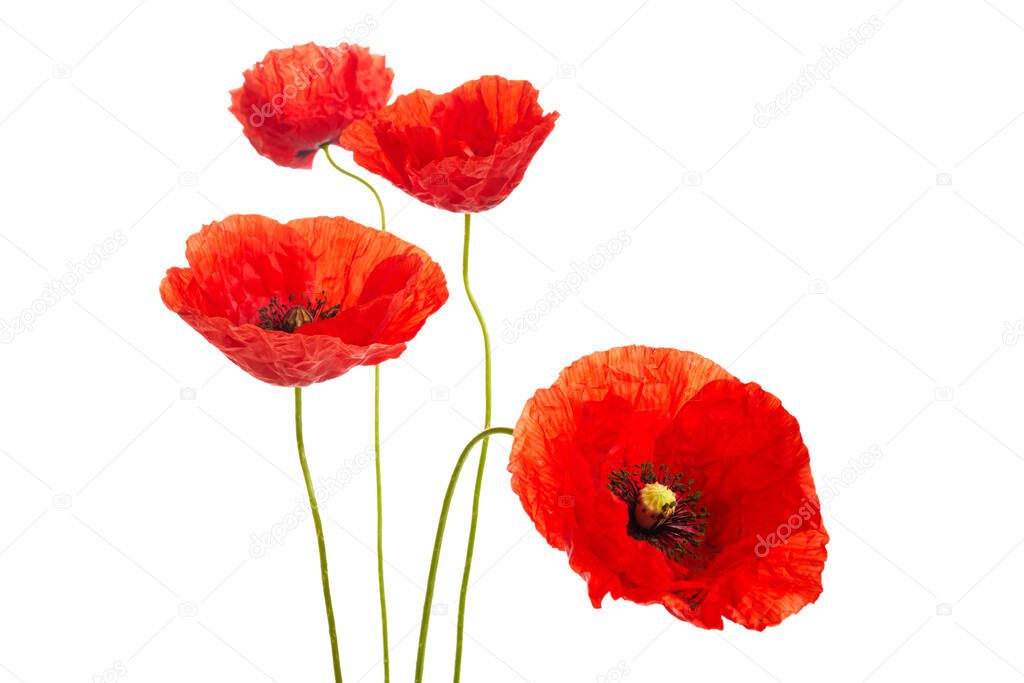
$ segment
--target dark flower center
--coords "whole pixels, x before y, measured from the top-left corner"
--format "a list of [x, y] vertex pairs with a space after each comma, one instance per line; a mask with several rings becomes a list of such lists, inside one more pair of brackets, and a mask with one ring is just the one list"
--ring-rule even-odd
[[310, 322], [332, 318], [336, 316], [340, 309], [340, 304], [328, 306], [325, 292], [321, 292], [313, 302], [309, 296], [292, 294], [288, 298], [287, 302], [283, 302], [276, 297], [272, 297], [268, 305], [259, 309], [259, 320], [256, 324], [263, 329], [281, 331], [289, 333], [295, 332], [299, 327]]
[[646, 541], [663, 552], [672, 560], [679, 561], [687, 557], [696, 557], [705, 533], [708, 514], [705, 508], [697, 504], [702, 494], [692, 489], [693, 480], [684, 481], [682, 474], [670, 474], [667, 466], [661, 465], [657, 469], [649, 462], [636, 465], [632, 471], [624, 469], [613, 471], [609, 476], [608, 487], [614, 495], [625, 503], [630, 511], [630, 520], [627, 526], [627, 533], [633, 538]]

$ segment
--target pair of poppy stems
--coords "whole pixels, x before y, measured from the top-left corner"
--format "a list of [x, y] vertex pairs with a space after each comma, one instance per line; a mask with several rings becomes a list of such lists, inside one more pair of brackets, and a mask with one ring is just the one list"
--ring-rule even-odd
[[[337, 164], [329, 152], [333, 142], [353, 152], [356, 162], [429, 205], [465, 215], [462, 270], [464, 289], [481, 328], [485, 350], [485, 414], [483, 430], [469, 441], [458, 458], [441, 508], [423, 608], [414, 680], [422, 681], [430, 610], [446, 520], [460, 471], [476, 443], [481, 443], [458, 614], [454, 681], [460, 678], [466, 600], [489, 437], [514, 430], [491, 426], [491, 358], [487, 327], [469, 284], [470, 215], [499, 205], [521, 181], [529, 163], [554, 126], [558, 113], [543, 113], [531, 84], [487, 75], [440, 96], [420, 89], [389, 103], [393, 74], [382, 58], [354, 44], [327, 48], [309, 44], [272, 52], [246, 72], [244, 86], [232, 92], [232, 110], [256, 150], [284, 167], [309, 168], [321, 148], [332, 166], [370, 189], [380, 208], [380, 232], [343, 218], [298, 219], [284, 224], [262, 216], [233, 216], [209, 225], [187, 241], [188, 268], [171, 268], [160, 287], [163, 302], [242, 368], [262, 381], [295, 388], [296, 440], [317, 536], [335, 679], [342, 680], [323, 533], [302, 439], [301, 387], [338, 376], [358, 365], [374, 365], [378, 570], [385, 682], [390, 676], [383, 562], [379, 363], [397, 356], [448, 296], [443, 271], [424, 251], [386, 232], [384, 204], [371, 184]], [[828, 536], [822, 526], [807, 453], [794, 418], [756, 384], [744, 384], [706, 358], [672, 349], [628, 347], [587, 356], [565, 370], [552, 389], [539, 391], [523, 410], [510, 458], [513, 487], [536, 526], [552, 546], [567, 551], [571, 567], [586, 579], [594, 606], [607, 594], [645, 604], [660, 603], [676, 616], [705, 628], [721, 628], [724, 617], [758, 630], [777, 623], [817, 598]], [[754, 534], [769, 552], [752, 552]]]

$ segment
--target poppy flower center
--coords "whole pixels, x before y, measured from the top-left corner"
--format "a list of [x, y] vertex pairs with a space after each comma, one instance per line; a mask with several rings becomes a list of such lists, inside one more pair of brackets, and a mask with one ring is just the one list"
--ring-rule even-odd
[[259, 309], [259, 321], [255, 324], [264, 329], [292, 333], [305, 324], [319, 320], [324, 320], [335, 317], [340, 309], [340, 304], [328, 306], [325, 292], [321, 292], [314, 301], [309, 296], [292, 294], [288, 298], [287, 302], [283, 302], [276, 297], [272, 297], [268, 305]]
[[682, 474], [670, 474], [667, 466], [662, 465], [657, 468], [651, 463], [640, 463], [632, 471], [624, 469], [613, 471], [609, 476], [608, 489], [627, 505], [630, 512], [627, 533], [633, 538], [646, 541], [666, 554], [670, 559], [678, 561], [688, 557], [695, 557], [705, 534], [707, 511], [697, 503], [701, 496], [701, 492], [692, 490], [693, 480], [684, 481]]
[[657, 483], [651, 483], [645, 485], [640, 491], [637, 502], [634, 507], [633, 516], [638, 526], [646, 530], [655, 529], [673, 516], [677, 504], [675, 492], [663, 484]]

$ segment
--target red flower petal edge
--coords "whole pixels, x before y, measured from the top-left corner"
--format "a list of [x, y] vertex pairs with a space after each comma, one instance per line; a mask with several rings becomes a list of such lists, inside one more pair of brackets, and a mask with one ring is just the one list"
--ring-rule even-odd
[[400, 355], [425, 322], [447, 300], [448, 292], [442, 270], [423, 250], [388, 233], [383, 233], [343, 218], [321, 217], [295, 220], [284, 224], [260, 215], [234, 215], [208, 225], [188, 239], [186, 253], [189, 268], [170, 268], [159, 289], [164, 303], [241, 368], [261, 381], [283, 386], [303, 386], [337, 377], [357, 365], [373, 365]]
[[245, 72], [243, 85], [231, 92], [231, 111], [243, 126], [243, 132], [258, 152], [281, 166], [310, 169], [316, 152], [323, 143], [335, 143], [346, 127], [383, 106], [390, 97], [393, 71], [386, 67], [384, 56], [371, 54], [367, 48], [343, 43], [336, 47], [324, 47], [309, 43], [289, 48], [272, 50], [263, 59]]
[[502, 202], [522, 180], [529, 163], [552, 130], [558, 116], [557, 112], [545, 114], [538, 103], [539, 92], [527, 81], [508, 80], [499, 76], [485, 76], [440, 95], [422, 89], [400, 96], [390, 105], [353, 124], [342, 134], [339, 144], [354, 153], [354, 159], [361, 166], [385, 178], [412, 196], [432, 206], [454, 212], [473, 213], [490, 209]]
[[513, 488], [540, 533], [554, 547], [567, 552], [570, 566], [586, 580], [593, 605], [599, 607], [605, 594], [644, 604], [661, 604], [675, 616], [703, 628], [722, 628], [725, 618], [757, 631], [779, 623], [819, 597], [828, 536], [823, 526], [806, 450], [796, 421], [776, 398], [754, 383], [742, 383], [715, 363], [694, 353], [672, 349], [631, 346], [587, 355], [564, 370], [551, 388], [539, 390], [527, 403], [517, 424], [509, 463]]

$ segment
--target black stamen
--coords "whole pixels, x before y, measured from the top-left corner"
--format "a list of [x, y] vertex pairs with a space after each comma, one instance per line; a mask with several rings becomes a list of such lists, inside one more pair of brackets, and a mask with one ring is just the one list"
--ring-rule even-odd
[[[631, 513], [627, 531], [631, 537], [649, 542], [673, 560], [678, 561], [688, 557], [697, 557], [697, 551], [702, 542], [706, 529], [707, 510], [702, 506], [695, 505], [701, 496], [701, 492], [692, 490], [693, 480], [684, 481], [681, 473], [670, 475], [667, 465], [660, 465], [656, 471], [653, 463], [636, 464], [634, 473], [624, 469], [610, 473], [608, 487], [614, 495], [626, 503]], [[662, 484], [674, 492], [677, 500], [674, 513], [663, 522], [650, 529], [645, 529], [636, 522], [635, 509], [643, 486], [656, 483]]]
[[322, 291], [314, 302], [306, 295], [301, 296], [294, 294], [289, 295], [287, 303], [283, 303], [275, 296], [270, 299], [268, 305], [259, 309], [259, 319], [256, 324], [263, 329], [289, 332], [293, 332], [303, 324], [319, 320], [324, 320], [335, 317], [340, 312], [340, 303], [328, 307], [326, 293]]

